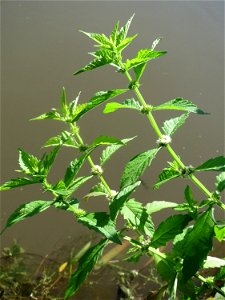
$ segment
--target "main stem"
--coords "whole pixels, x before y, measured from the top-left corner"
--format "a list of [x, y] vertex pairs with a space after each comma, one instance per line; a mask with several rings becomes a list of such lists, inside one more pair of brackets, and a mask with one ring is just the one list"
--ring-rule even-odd
[[[203, 183], [202, 183], [192, 174], [188, 176], [191, 180], [193, 182], [210, 198], [212, 197], [212, 193], [205, 187]], [[179, 157], [168, 143], [166, 146], [166, 148], [167, 150], [180, 167], [183, 169], [186, 167]], [[159, 138], [162, 138], [162, 134], [151, 112], [149, 111], [147, 114], [147, 116], [154, 130]], [[141, 103], [144, 108], [145, 106], [146, 108], [147, 104], [140, 91], [138, 87], [135, 87], [134, 90], [135, 93], [140, 103]], [[125, 74], [131, 84], [132, 81], [132, 78], [127, 70], [126, 72], [125, 70]], [[122, 62], [121, 62], [120, 66], [123, 70], [124, 68], [124, 66]]]
[[[100, 174], [98, 174], [98, 177], [108, 192], [110, 197], [112, 195], [111, 192], [111, 190], [109, 186], [102, 175]], [[81, 137], [78, 131], [73, 129], [75, 128], [74, 127], [71, 123], [71, 127], [74, 134], [78, 140], [81, 145], [84, 145], [83, 139]], [[93, 167], [94, 169], [95, 165], [90, 155], [88, 155], [87, 159], [92, 169]]]

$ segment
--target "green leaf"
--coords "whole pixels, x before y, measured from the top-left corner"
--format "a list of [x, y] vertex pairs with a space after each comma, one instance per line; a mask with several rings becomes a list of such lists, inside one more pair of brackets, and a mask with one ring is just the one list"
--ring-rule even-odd
[[130, 60], [128, 59], [125, 64], [125, 69], [128, 70], [132, 68], [136, 67], [141, 64], [148, 62], [148, 61], [156, 58], [166, 54], [166, 51], [156, 51], [149, 49], [143, 49], [139, 51], [136, 57]]
[[159, 174], [158, 178], [158, 182], [154, 185], [154, 189], [158, 189], [161, 185], [167, 182], [180, 176], [181, 176], [181, 175], [179, 171], [172, 168], [167, 168], [163, 169], [163, 170], [161, 174]]
[[124, 206], [122, 207], [121, 212], [124, 217], [125, 220], [129, 221], [129, 223], [136, 228], [147, 235], [151, 237], [153, 236], [154, 230], [154, 226], [152, 222], [151, 218], [148, 214], [146, 208], [143, 207], [141, 203], [137, 202], [135, 199], [131, 199], [126, 202]]
[[84, 215], [77, 218], [79, 222], [83, 224], [89, 228], [94, 230], [102, 234], [108, 239], [114, 242], [114, 243], [121, 244], [118, 234], [116, 230], [114, 222], [110, 219], [109, 215], [105, 212], [95, 212], [93, 213], [88, 213]]
[[165, 134], [170, 136], [174, 134], [177, 129], [182, 125], [183, 125], [187, 118], [188, 118], [189, 114], [187, 113], [178, 117], [170, 119], [165, 121], [162, 128]]
[[121, 189], [122, 189], [127, 186], [134, 184], [138, 179], [144, 172], [146, 168], [150, 166], [152, 161], [153, 160], [160, 149], [158, 148], [156, 149], [149, 150], [147, 151], [139, 154], [134, 157], [130, 160], [126, 166], [122, 175], [121, 182]]
[[108, 56], [97, 56], [97, 58], [92, 61], [84, 67], [80, 69], [74, 73], [73, 74], [73, 75], [77, 75], [87, 71], [90, 71], [105, 65], [110, 64], [113, 62], [113, 58]]
[[192, 277], [199, 269], [202, 265], [212, 247], [212, 241], [214, 233], [214, 223], [212, 215], [212, 210], [210, 209], [202, 214], [197, 220], [192, 230], [187, 233], [183, 241], [182, 245], [183, 245], [182, 249], [183, 251], [182, 255], [184, 259], [183, 262], [183, 269], [182, 271], [184, 280], [186, 281]]
[[63, 146], [75, 148], [78, 148], [79, 146], [75, 139], [74, 140], [73, 134], [67, 131], [63, 131], [61, 134], [50, 138], [46, 143], [45, 141], [44, 147], [59, 146], [63, 145]]
[[222, 267], [218, 273], [216, 274], [215, 279], [216, 280], [221, 280], [225, 279], [225, 267]]
[[78, 216], [79, 214], [79, 212], [85, 214], [85, 211], [84, 211], [80, 209], [79, 208], [79, 204], [80, 204], [78, 200], [76, 199], [69, 199], [71, 200], [66, 200], [66, 203], [61, 201], [53, 203], [54, 207], [58, 209], [69, 211], [74, 213], [76, 212]]
[[[147, 65], [147, 62], [140, 64], [133, 68], [133, 70], [136, 76], [136, 81], [138, 82], [143, 74], [144, 71]], [[159, 43], [160, 39], [161, 38], [159, 38], [155, 40], [152, 45], [151, 50], [154, 50], [158, 43]]]
[[65, 295], [65, 300], [66, 300], [73, 296], [77, 291], [85, 280], [88, 275], [92, 270], [95, 265], [102, 254], [104, 248], [107, 244], [107, 240], [101, 240], [99, 243], [87, 250], [87, 252], [80, 258], [79, 263], [77, 270], [73, 273], [69, 281]]
[[11, 179], [10, 181], [6, 182], [1, 186], [0, 187], [0, 191], [8, 190], [19, 187], [31, 184], [39, 183], [40, 182], [39, 180], [31, 179], [30, 179], [23, 177], [24, 178], [19, 178]]
[[121, 43], [121, 41], [125, 39], [127, 36], [128, 31], [130, 27], [132, 20], [134, 16], [134, 13], [129, 19], [127, 22], [120, 30], [117, 37], [117, 45]]
[[130, 109], [141, 110], [141, 107], [139, 103], [133, 98], [132, 98], [124, 101], [123, 103], [113, 102], [106, 104], [105, 108], [103, 112], [105, 114], [111, 113], [117, 111], [115, 110], [126, 108]]
[[53, 189], [54, 191], [55, 192], [60, 195], [68, 196], [75, 192], [77, 189], [87, 181], [93, 177], [93, 175], [89, 175], [91, 176], [87, 176], [79, 177], [74, 180], [73, 179], [67, 187], [64, 182], [60, 180]]
[[68, 108], [66, 102], [66, 92], [64, 87], [62, 88], [61, 101], [61, 111], [63, 115], [67, 116], [68, 112]]
[[174, 263], [169, 256], [168, 256], [163, 253], [161, 253], [158, 249], [153, 252], [151, 252], [151, 256], [152, 256], [156, 264], [157, 272], [159, 273], [163, 280], [165, 280], [169, 282], [173, 281], [176, 275], [176, 272]]
[[115, 90], [107, 91], [102, 91], [95, 94], [95, 96], [91, 99], [89, 101], [81, 111], [75, 115], [73, 120], [72, 121], [72, 122], [76, 122], [78, 120], [87, 112], [104, 102], [115, 97], [124, 93], [128, 91], [127, 89], [119, 89]]
[[116, 144], [123, 145], [123, 142], [120, 140], [114, 137], [104, 136], [100, 136], [96, 138], [90, 146], [90, 148], [95, 148], [102, 145], [109, 145]]
[[225, 158], [224, 156], [220, 156], [215, 158], [210, 159], [193, 170], [196, 171], [225, 171]]
[[112, 220], [115, 220], [116, 216], [119, 211], [123, 206], [126, 201], [130, 195], [136, 188], [136, 187], [140, 185], [141, 182], [139, 181], [133, 184], [126, 187], [120, 190], [120, 191], [112, 201], [109, 206], [110, 212], [110, 216]]
[[134, 35], [134, 36], [126, 38], [123, 40], [121, 42], [117, 47], [117, 51], [119, 51], [119, 52], [125, 49], [137, 36], [137, 34]]
[[21, 221], [27, 218], [35, 215], [45, 210], [50, 207], [53, 201], [49, 201], [37, 200], [38, 201], [34, 201], [24, 204], [23, 204], [16, 209], [13, 214], [11, 214], [7, 221], [5, 228], [5, 229], [20, 221]]
[[51, 167], [53, 164], [56, 158], [60, 148], [58, 145], [57, 147], [56, 147], [48, 154], [44, 154], [44, 155], [41, 160], [41, 163], [40, 161], [42, 168], [43, 166], [43, 171], [40, 173], [43, 173], [47, 175], [51, 168]]
[[215, 236], [219, 242], [222, 242], [225, 238], [225, 224], [224, 226], [216, 225], [214, 227]]
[[86, 35], [90, 38], [95, 41], [101, 46], [110, 48], [111, 47], [111, 43], [109, 39], [105, 36], [105, 34], [94, 33], [90, 33], [80, 30], [80, 32], [84, 33]]
[[153, 107], [153, 110], [157, 111], [158, 110], [177, 110], [186, 111], [190, 113], [204, 114], [208, 114], [197, 108], [197, 106], [190, 101], [182, 98], [177, 98], [172, 100], [171, 100], [162, 104], [158, 106]]
[[146, 205], [147, 213], [151, 215], [152, 214], [156, 212], [161, 211], [163, 209], [170, 208], [174, 208], [179, 205], [178, 204], [173, 202], [161, 201], [154, 201], [150, 203], [147, 203]]
[[64, 123], [64, 119], [57, 111], [53, 110], [54, 111], [51, 111], [47, 113], [45, 113], [37, 117], [31, 119], [32, 121], [35, 120], [39, 120], [50, 119], [54, 120], [63, 121]]
[[192, 191], [190, 187], [188, 185], [185, 189], [184, 195], [185, 197], [186, 202], [187, 202], [190, 207], [194, 207], [194, 206], [196, 203], [196, 201], [194, 200]]
[[146, 63], [143, 63], [138, 65], [133, 68], [133, 70], [136, 76], [136, 81], [138, 82], [143, 74], [145, 69], [147, 65], [147, 61]]
[[207, 258], [204, 262], [203, 267], [204, 269], [213, 268], [217, 268], [224, 267], [225, 265], [225, 260], [223, 259], [222, 259], [215, 257], [207, 256]]
[[114, 153], [122, 147], [126, 145], [129, 141], [133, 140], [136, 137], [132, 137], [132, 138], [123, 139], [121, 140], [122, 144], [113, 144], [107, 147], [103, 151], [100, 158], [100, 163], [102, 167], [111, 157]]
[[115, 26], [110, 36], [111, 39], [113, 43], [116, 43], [118, 32], [119, 25], [119, 21], [118, 21]]
[[167, 242], [171, 240], [178, 234], [182, 232], [185, 227], [191, 219], [192, 218], [188, 215], [174, 215], [169, 217], [164, 221], [160, 223], [153, 236], [150, 246], [157, 248], [161, 246], [166, 245]]
[[21, 168], [21, 169], [25, 174], [29, 174], [33, 175], [39, 172], [39, 167], [38, 167], [40, 162], [37, 158], [30, 154], [26, 152], [21, 149], [19, 149], [19, 164]]
[[66, 171], [64, 178], [65, 185], [68, 186], [72, 182], [74, 177], [76, 176], [83, 164], [85, 160], [88, 155], [89, 154], [85, 154], [78, 158], [77, 160], [77, 158], [70, 162], [70, 164]]
[[216, 181], [215, 186], [216, 184], [216, 189], [218, 192], [222, 192], [225, 188], [225, 172], [220, 173], [217, 177], [216, 175]]

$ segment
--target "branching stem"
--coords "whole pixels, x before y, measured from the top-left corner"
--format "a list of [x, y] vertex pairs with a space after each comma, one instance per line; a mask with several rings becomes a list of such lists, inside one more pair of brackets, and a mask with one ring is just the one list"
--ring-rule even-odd
[[[110, 187], [109, 186], [104, 178], [101, 174], [98, 174], [98, 177], [99, 179], [107, 190], [109, 194], [109, 196], [112, 196]], [[71, 127], [74, 134], [78, 140], [81, 145], [85, 145], [84, 144], [83, 140], [78, 131], [79, 130], [74, 130], [73, 131], [74, 127], [71, 123]], [[95, 165], [90, 155], [87, 158], [88, 161], [92, 169], [93, 168], [95, 167]]]

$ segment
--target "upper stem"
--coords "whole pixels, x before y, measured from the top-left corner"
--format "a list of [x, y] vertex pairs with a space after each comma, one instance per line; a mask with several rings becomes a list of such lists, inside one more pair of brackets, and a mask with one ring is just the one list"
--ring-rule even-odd
[[[210, 198], [212, 197], [212, 193], [205, 187], [203, 183], [201, 183], [192, 173], [189, 177], [192, 182], [193, 182]], [[147, 116], [154, 130], [159, 138], [162, 138], [162, 134], [160, 129], [157, 124], [151, 112], [149, 111], [147, 114]], [[167, 144], [166, 147], [167, 150], [173, 158], [182, 169], [186, 168], [185, 167], [184, 163], [182, 162], [180, 158], [175, 152], [169, 144]], [[140, 91], [138, 87], [136, 87], [135, 86], [134, 91], [140, 103], [145, 107], [147, 106], [147, 104]], [[125, 74], [130, 83], [131, 81], [132, 83], [132, 78], [128, 71], [125, 71]], [[120, 66], [123, 70], [124, 68], [124, 66], [121, 60], [120, 65]]]

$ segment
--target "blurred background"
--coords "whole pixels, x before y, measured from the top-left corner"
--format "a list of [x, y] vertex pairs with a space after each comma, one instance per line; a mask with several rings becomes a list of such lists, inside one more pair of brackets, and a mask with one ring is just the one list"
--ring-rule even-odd
[[[17, 177], [18, 173], [14, 172], [18, 167], [18, 147], [39, 157], [44, 151], [41, 147], [47, 139], [60, 133], [64, 127], [55, 121], [30, 122], [29, 119], [48, 111], [53, 107], [58, 107], [62, 85], [66, 88], [68, 99], [73, 100], [81, 90], [80, 102], [86, 102], [98, 91], [128, 87], [127, 79], [108, 66], [76, 76], [71, 75], [92, 60], [88, 53], [93, 51], [93, 42], [77, 30], [110, 34], [118, 19], [121, 27], [134, 12], [135, 16], [130, 31], [130, 36], [138, 32], [138, 36], [125, 53], [125, 59], [134, 57], [137, 51], [142, 48], [148, 48], [157, 37], [163, 37], [156, 50], [168, 50], [168, 55], [150, 62], [142, 80], [141, 90], [148, 103], [155, 105], [179, 97], [190, 100], [211, 114], [205, 116], [191, 115], [182, 128], [180, 128], [173, 139], [173, 146], [185, 164], [196, 166], [209, 159], [224, 154], [224, 2], [218, 1], [2, 1], [2, 95], [1, 118], [1, 182]], [[105, 177], [111, 188], [117, 190], [119, 186], [119, 178], [126, 163], [135, 155], [155, 146], [156, 137], [146, 118], [134, 111], [124, 110], [108, 115], [102, 115], [104, 104], [83, 117], [79, 124], [84, 142], [89, 143], [98, 135], [107, 135], [122, 138], [137, 136], [137, 138], [115, 154], [105, 167]], [[14, 238], [28, 251], [43, 254], [51, 251], [65, 240], [83, 235], [89, 234], [88, 229], [82, 227], [71, 214], [51, 208], [37, 216], [19, 223], [7, 230], [1, 238], [1, 248], [11, 244]], [[152, 165], [145, 173], [142, 179], [144, 183], [135, 193], [136, 199], [144, 203], [156, 200], [162, 200], [182, 202], [184, 189], [189, 182], [185, 180], [179, 180], [163, 185], [157, 192], [152, 189], [158, 175], [171, 159], [165, 151], [161, 151]], [[49, 195], [41, 193], [40, 186], [34, 185], [1, 193], [1, 224], [3, 228], [9, 216], [19, 205], [35, 200], [51, 199]], [[50, 176], [52, 183], [62, 177], [68, 164], [79, 153], [70, 149], [65, 149], [60, 154]], [[91, 198], [87, 204], [82, 199], [96, 181], [94, 180], [80, 189], [76, 196], [82, 201], [82, 206], [88, 210], [106, 210], [108, 206], [104, 198]], [[216, 173], [211, 172], [197, 176], [213, 191]], [[163, 121], [177, 115], [170, 112], [155, 112], [156, 121], [161, 125]], [[196, 199], [205, 199], [203, 195], [190, 183]], [[97, 163], [101, 150], [94, 152], [93, 159]], [[160, 222], [167, 214], [160, 214], [155, 221]], [[128, 94], [115, 100], [122, 101], [132, 95]], [[91, 169], [87, 166], [83, 169], [83, 174], [89, 173]], [[219, 219], [221, 214], [216, 212]]]

